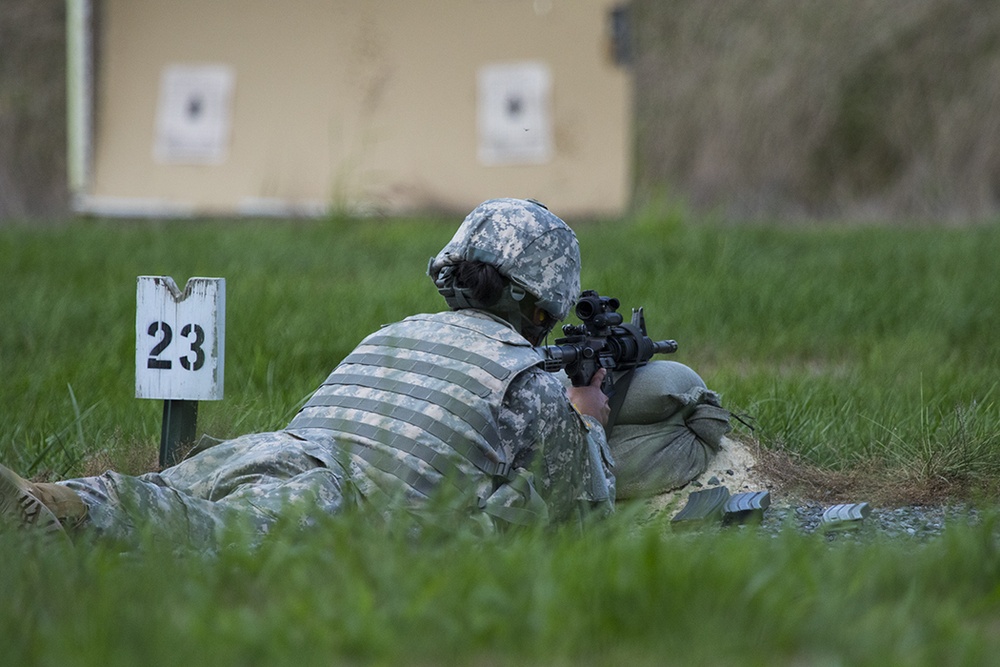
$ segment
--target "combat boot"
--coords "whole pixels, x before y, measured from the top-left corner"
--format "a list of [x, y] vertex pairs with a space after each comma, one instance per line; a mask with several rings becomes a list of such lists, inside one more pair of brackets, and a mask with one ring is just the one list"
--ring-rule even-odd
[[20, 527], [37, 529], [46, 532], [63, 532], [64, 527], [74, 527], [83, 521], [87, 513], [87, 507], [74, 491], [58, 484], [29, 482], [4, 466], [0, 465], [0, 521]]

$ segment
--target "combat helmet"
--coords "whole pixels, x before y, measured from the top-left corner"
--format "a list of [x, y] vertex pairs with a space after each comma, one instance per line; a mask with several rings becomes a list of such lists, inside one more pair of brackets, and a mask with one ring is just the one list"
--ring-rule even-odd
[[451, 307], [457, 308], [473, 306], [456, 286], [451, 268], [463, 261], [478, 261], [495, 266], [501, 275], [510, 282], [516, 300], [526, 292], [534, 297], [536, 305], [557, 321], [565, 319], [580, 294], [580, 254], [576, 235], [565, 222], [534, 200], [504, 198], [486, 201], [475, 208], [465, 219], [451, 240], [429, 263], [428, 274]]

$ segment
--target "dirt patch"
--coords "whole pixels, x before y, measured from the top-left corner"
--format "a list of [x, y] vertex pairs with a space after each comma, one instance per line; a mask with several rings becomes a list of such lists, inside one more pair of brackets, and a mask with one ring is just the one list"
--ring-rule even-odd
[[654, 496], [649, 502], [651, 509], [657, 512], [668, 512], [673, 515], [685, 506], [688, 496], [693, 492], [717, 486], [724, 486], [734, 495], [738, 493], [767, 490], [772, 491], [772, 503], [776, 494], [776, 485], [769, 477], [766, 470], [760, 463], [760, 446], [755, 442], [744, 442], [724, 437], [722, 441], [722, 447], [703, 474], [684, 487]]
[[875, 507], [892, 507], [940, 504], [963, 496], [963, 488], [955, 482], [943, 479], [928, 479], [904, 470], [892, 470], [875, 461], [862, 462], [846, 471], [823, 469], [806, 463], [786, 452], [764, 449], [753, 439], [738, 440], [724, 437], [721, 450], [702, 475], [684, 487], [655, 496], [648, 501], [651, 510], [657, 513], [666, 512], [672, 517], [685, 506], [690, 493], [718, 486], [725, 486], [733, 495], [744, 492], [769, 491], [772, 506], [789, 506], [813, 503], [825, 505], [866, 502]]

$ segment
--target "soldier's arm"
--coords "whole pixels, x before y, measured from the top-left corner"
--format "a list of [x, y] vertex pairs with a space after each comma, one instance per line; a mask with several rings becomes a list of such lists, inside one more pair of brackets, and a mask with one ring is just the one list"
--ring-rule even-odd
[[599, 508], [606, 511], [614, 507], [614, 480], [613, 465], [604, 430], [596, 417], [581, 414], [571, 403], [563, 384], [552, 374], [533, 368], [512, 383], [505, 404], [510, 429], [501, 429], [512, 435], [515, 464], [534, 470], [538, 490], [549, 506], [551, 519], [564, 520], [581, 509]]
[[566, 389], [571, 403], [582, 415], [592, 417], [603, 428], [607, 423], [610, 413], [610, 407], [608, 396], [600, 389], [607, 372], [605, 368], [599, 368], [593, 377], [589, 385], [577, 387], [571, 386]]

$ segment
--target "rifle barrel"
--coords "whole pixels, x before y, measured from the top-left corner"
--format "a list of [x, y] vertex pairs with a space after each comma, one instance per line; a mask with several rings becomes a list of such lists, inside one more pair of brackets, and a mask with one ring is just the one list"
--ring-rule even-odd
[[678, 348], [678, 343], [674, 340], [653, 341], [653, 354], [666, 354], [676, 352]]

